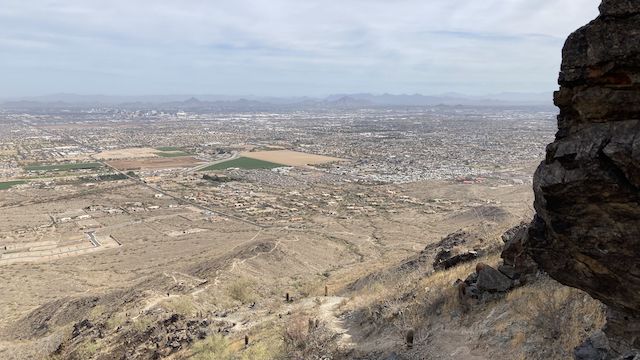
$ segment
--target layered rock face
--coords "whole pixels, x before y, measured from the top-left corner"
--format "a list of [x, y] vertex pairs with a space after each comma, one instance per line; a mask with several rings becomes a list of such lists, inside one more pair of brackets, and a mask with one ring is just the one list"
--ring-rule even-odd
[[563, 59], [559, 81], [561, 88], [555, 95], [555, 103], [560, 109], [556, 139], [547, 148], [546, 158], [534, 176], [535, 206], [537, 213], [526, 244], [527, 251], [546, 272], [564, 284], [582, 289], [609, 306], [610, 320], [605, 331], [615, 352], [640, 347], [640, 0], [604, 0], [600, 7], [600, 16], [588, 25], [578, 30], [569, 37], [563, 50]]

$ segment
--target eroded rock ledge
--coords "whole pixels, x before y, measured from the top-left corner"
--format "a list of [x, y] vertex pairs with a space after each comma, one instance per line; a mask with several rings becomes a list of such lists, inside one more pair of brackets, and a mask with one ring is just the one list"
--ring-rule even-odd
[[534, 182], [536, 216], [530, 229], [526, 250], [542, 268], [561, 283], [584, 290], [607, 305], [611, 315], [605, 331], [611, 348], [611, 356], [619, 356], [640, 346], [640, 0], [604, 0], [600, 7], [600, 17], [570, 35], [563, 50], [563, 59], [559, 81], [561, 88], [555, 95], [555, 103], [560, 109], [556, 139], [547, 148], [546, 158], [535, 173]]

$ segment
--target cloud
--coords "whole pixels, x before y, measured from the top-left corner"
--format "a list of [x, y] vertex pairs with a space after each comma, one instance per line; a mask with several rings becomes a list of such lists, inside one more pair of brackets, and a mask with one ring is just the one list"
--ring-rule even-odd
[[0, 84], [0, 96], [58, 92], [123, 93], [229, 93], [291, 95], [352, 91], [436, 93], [450, 91], [474, 93], [505, 91], [546, 91], [554, 87], [562, 43], [569, 33], [597, 15], [598, 0], [323, 0], [217, 0], [171, 0], [36, 0], [30, 1], [4, 0], [0, 15], [0, 76], [17, 80]]

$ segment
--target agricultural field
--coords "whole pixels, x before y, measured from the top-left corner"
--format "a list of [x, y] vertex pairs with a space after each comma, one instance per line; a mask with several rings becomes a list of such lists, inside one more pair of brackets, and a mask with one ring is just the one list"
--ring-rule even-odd
[[27, 182], [25, 181], [9, 181], [5, 182], [0, 182], [0, 190], [5, 190], [17, 185], [25, 184]]
[[269, 162], [290, 166], [299, 166], [323, 164], [332, 162], [343, 161], [343, 159], [319, 155], [310, 154], [288, 150], [276, 150], [272, 151], [245, 152], [241, 154], [244, 157]]
[[140, 148], [130, 148], [111, 150], [104, 151], [97, 154], [96, 157], [102, 159], [106, 160], [125, 159], [138, 158], [157, 157], [157, 152], [162, 150], [151, 148], [145, 147]]
[[57, 164], [37, 164], [33, 165], [25, 166], [26, 171], [62, 171], [78, 170], [91, 169], [97, 169], [103, 166], [99, 163], [91, 162], [93, 163], [79, 163]]
[[157, 152], [156, 154], [157, 156], [166, 158], [179, 157], [192, 156], [189, 153], [181, 151], [163, 151], [161, 152]]
[[239, 158], [223, 162], [206, 167], [201, 171], [208, 171], [223, 170], [233, 168], [248, 169], [246, 170], [257, 169], [269, 169], [286, 166], [286, 165], [271, 162], [245, 157], [241, 157]]
[[162, 147], [157, 147], [156, 150], [164, 152], [171, 152], [182, 151], [182, 149], [177, 147], [169, 146], [164, 146]]
[[173, 168], [190, 167], [202, 163], [201, 161], [192, 157], [166, 157], [156, 158], [134, 159], [128, 159], [108, 161], [109, 165], [120, 170], [154, 169], [166, 169]]

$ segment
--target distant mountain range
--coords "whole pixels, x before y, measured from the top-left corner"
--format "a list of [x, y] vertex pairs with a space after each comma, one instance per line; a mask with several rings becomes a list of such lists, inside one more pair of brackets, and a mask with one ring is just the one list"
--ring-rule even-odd
[[342, 94], [332, 95], [326, 98], [325, 101], [342, 101], [346, 98], [351, 100], [360, 102], [364, 101], [374, 105], [418, 106], [447, 105], [552, 105], [552, 93], [504, 93], [481, 96], [471, 96], [454, 93], [450, 93], [438, 95], [427, 95], [415, 94], [411, 95], [403, 94], [398, 95], [390, 94], [372, 95], [374, 94], [363, 93], [365, 94]]
[[448, 93], [439, 95], [403, 94], [372, 94], [368, 93], [350, 94], [334, 94], [324, 98], [304, 97], [229, 96], [225, 95], [163, 95], [129, 96], [91, 95], [61, 94], [0, 100], [1, 106], [10, 108], [17, 107], [30, 108], [57, 107], [76, 106], [80, 107], [95, 106], [152, 107], [189, 110], [194, 109], [214, 109], [227, 108], [242, 109], [269, 108], [281, 106], [290, 107], [322, 107], [355, 108], [387, 106], [434, 106], [438, 105], [487, 106], [552, 106], [552, 93], [503, 93], [480, 96], [471, 96], [454, 93]]

